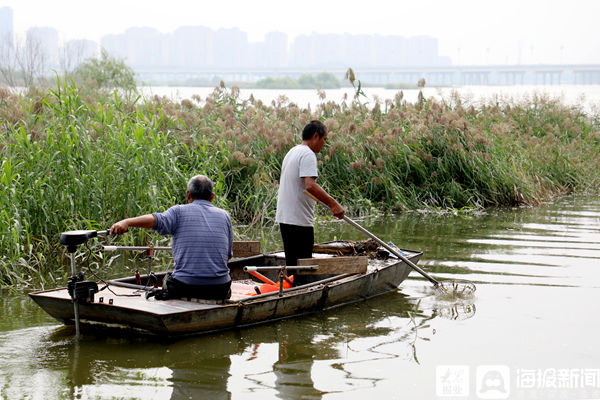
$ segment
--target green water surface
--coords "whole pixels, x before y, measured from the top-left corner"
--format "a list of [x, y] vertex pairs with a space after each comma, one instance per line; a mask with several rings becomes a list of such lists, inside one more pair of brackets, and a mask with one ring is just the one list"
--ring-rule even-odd
[[[600, 322], [600, 199], [587, 197], [566, 199], [534, 208], [495, 210], [469, 215], [435, 215], [416, 213], [359, 220], [369, 230], [401, 247], [425, 251], [420, 266], [438, 278], [467, 279], [478, 285], [474, 298], [461, 300], [436, 297], [430, 283], [413, 272], [397, 291], [367, 301], [326, 312], [256, 327], [178, 340], [107, 336], [87, 331], [79, 342], [74, 340], [73, 328], [62, 326], [38, 308], [27, 296], [0, 291], [0, 398], [11, 399], [149, 399], [380, 399], [507, 398], [540, 399], [555, 398], [584, 399], [600, 397]], [[338, 220], [317, 225], [317, 240], [364, 239], [358, 231]], [[268, 248], [280, 247], [277, 230], [262, 233]]]

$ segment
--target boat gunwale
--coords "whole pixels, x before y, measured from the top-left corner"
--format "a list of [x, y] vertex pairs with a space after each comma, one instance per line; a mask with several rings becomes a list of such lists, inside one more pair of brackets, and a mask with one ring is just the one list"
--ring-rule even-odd
[[[381, 267], [361, 274], [340, 274], [338, 275], [302, 285], [284, 289], [281, 292], [288, 294], [296, 292], [313, 287], [338, 281], [342, 283], [350, 282], [356, 279], [361, 279], [385, 269], [390, 268], [399, 264], [404, 263], [401, 259], [397, 259], [396, 262], [392, 262], [387, 265]], [[246, 297], [236, 300], [226, 300], [221, 304], [217, 303], [215, 304], [203, 303], [207, 305], [222, 306], [222, 307], [253, 303], [257, 300], [266, 299], [273, 300], [292, 296], [279, 296], [279, 292], [275, 291]], [[233, 261], [239, 264], [245, 261], [250, 261], [270, 256], [277, 256], [282, 250], [240, 258]], [[422, 256], [423, 252], [406, 249], [400, 251], [412, 253], [408, 258], [411, 259]], [[107, 281], [108, 283], [115, 282], [119, 282], [132, 279], [132, 277], [124, 277]], [[185, 310], [172, 312], [174, 314], [199, 311], [200, 310]], [[138, 290], [148, 286], [139, 285]], [[168, 272], [162, 270], [159, 275]], [[353, 278], [343, 282], [341, 281], [348, 278]], [[339, 241], [331, 241], [326, 243], [333, 243]], [[180, 299], [171, 299], [175, 301]], [[183, 302], [188, 300], [179, 300]]]

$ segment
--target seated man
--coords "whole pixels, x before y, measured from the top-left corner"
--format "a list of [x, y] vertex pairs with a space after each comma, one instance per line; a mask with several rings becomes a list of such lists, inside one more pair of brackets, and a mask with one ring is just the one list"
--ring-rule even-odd
[[176, 205], [161, 213], [154, 213], [125, 219], [114, 224], [110, 229], [110, 234], [121, 234], [127, 231], [129, 227], [152, 228], [162, 235], [171, 234], [173, 238], [174, 271], [166, 280], [167, 293], [161, 292], [160, 298], [195, 298], [224, 300], [231, 296], [231, 280], [227, 264], [233, 253], [232, 249], [233, 237], [231, 220], [228, 213], [212, 204], [214, 197], [212, 180], [203, 175], [196, 175], [189, 180], [186, 193], [188, 204]]

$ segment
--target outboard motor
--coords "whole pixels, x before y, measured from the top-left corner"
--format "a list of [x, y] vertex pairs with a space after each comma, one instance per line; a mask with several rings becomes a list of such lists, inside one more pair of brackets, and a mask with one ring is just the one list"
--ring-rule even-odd
[[67, 250], [70, 254], [71, 268], [71, 276], [68, 280], [68, 291], [74, 305], [74, 316], [76, 332], [76, 337], [80, 338], [79, 317], [79, 302], [93, 302], [95, 293], [99, 292], [96, 282], [84, 280], [84, 272], [77, 273], [75, 262], [75, 253], [78, 246], [85, 243], [90, 239], [99, 236], [107, 235], [110, 231], [80, 230], [75, 230], [62, 233], [59, 240], [60, 244], [66, 246]]

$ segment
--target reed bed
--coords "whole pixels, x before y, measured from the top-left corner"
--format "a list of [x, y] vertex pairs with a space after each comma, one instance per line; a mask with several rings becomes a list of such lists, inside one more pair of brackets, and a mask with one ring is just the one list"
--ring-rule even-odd
[[[70, 229], [104, 229], [123, 217], [163, 210], [185, 200], [184, 188], [188, 177], [201, 172], [215, 180], [216, 204], [228, 210], [236, 224], [273, 224], [281, 161], [288, 150], [300, 141], [300, 129], [311, 119], [322, 119], [330, 129], [328, 145], [319, 156], [321, 184], [346, 207], [351, 215], [425, 208], [438, 209], [534, 204], [564, 193], [598, 191], [600, 171], [600, 118], [555, 100], [534, 96], [524, 101], [496, 102], [475, 106], [456, 96], [441, 101], [421, 98], [415, 103], [405, 102], [400, 91], [394, 99], [365, 104], [355, 97], [338, 104], [325, 100], [314, 109], [297, 107], [283, 96], [268, 105], [252, 98], [242, 100], [236, 88], [217, 87], [206, 99], [195, 98], [177, 103], [165, 98], [142, 99], [133, 93], [88, 92], [69, 82], [58, 82], [56, 89], [19, 95], [0, 90], [0, 284], [13, 286], [46, 285], [65, 278], [65, 253], [58, 243], [59, 233]], [[127, 235], [125, 241], [141, 242], [148, 233], [139, 231]], [[236, 236], [244, 237], [244, 228], [236, 228]]]

